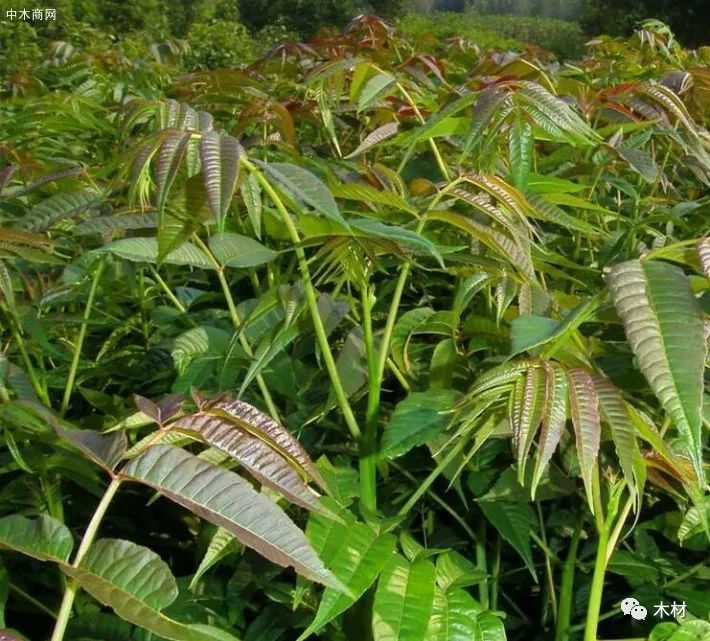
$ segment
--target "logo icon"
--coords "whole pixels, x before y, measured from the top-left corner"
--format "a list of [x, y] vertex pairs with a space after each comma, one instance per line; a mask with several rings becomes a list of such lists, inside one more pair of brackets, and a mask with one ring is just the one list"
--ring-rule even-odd
[[631, 610], [630, 615], [636, 620], [645, 620], [647, 614], [647, 610], [644, 606], [640, 605], [635, 605]]
[[647, 609], [640, 604], [638, 600], [632, 597], [628, 597], [621, 602], [620, 607], [624, 615], [630, 616], [636, 620], [644, 620], [647, 616]]
[[628, 597], [621, 602], [620, 606], [622, 611], [624, 615], [630, 615], [633, 608], [640, 605], [638, 600], [632, 597]]

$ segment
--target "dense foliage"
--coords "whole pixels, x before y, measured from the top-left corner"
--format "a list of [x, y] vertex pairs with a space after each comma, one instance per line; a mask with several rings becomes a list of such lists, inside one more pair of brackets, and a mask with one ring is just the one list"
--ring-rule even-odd
[[[3, 60], [0, 156], [0, 638], [68, 640], [287, 641], [315, 638], [334, 641], [583, 640], [629, 637], [666, 641], [707, 638], [710, 625], [707, 500], [707, 355], [710, 272], [709, 50], [683, 50], [665, 25], [650, 21], [629, 40], [598, 38], [575, 64], [561, 65], [536, 46], [521, 54], [486, 50], [472, 37], [403, 37], [378, 17], [362, 16], [305, 44], [282, 44], [245, 69], [235, 65], [244, 35], [227, 15], [184, 25], [190, 46], [171, 38], [149, 45], [142, 35], [113, 40], [85, 25], [75, 25], [45, 51], [42, 37], [17, 30], [30, 56]], [[658, 602], [685, 602], [686, 617], [659, 622], [651, 608]], [[618, 603], [631, 595], [652, 611], [645, 619], [622, 615]], [[223, 37], [235, 50], [208, 46]]]

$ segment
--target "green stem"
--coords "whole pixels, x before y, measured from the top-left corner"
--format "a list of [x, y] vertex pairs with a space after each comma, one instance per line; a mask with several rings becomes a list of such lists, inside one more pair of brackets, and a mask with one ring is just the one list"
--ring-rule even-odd
[[8, 582], [8, 587], [19, 596], [38, 609], [54, 619], [57, 619], [57, 613], [53, 611], [41, 602], [18, 586], [11, 582]]
[[559, 606], [557, 612], [556, 630], [555, 641], [566, 641], [570, 626], [574, 592], [574, 586], [575, 568], [584, 519], [583, 513], [579, 515], [572, 537], [569, 550], [563, 565], [560, 587], [560, 595]]
[[[439, 150], [433, 138], [428, 138], [429, 145], [434, 155], [440, 171], [444, 179], [448, 182], [450, 178], [448, 170]], [[419, 110], [416, 104], [410, 95], [406, 90], [401, 83], [397, 83], [397, 88], [412, 108], [417, 118], [422, 125], [426, 124], [426, 121]]]
[[542, 510], [539, 501], [536, 501], [536, 504], [541, 531], [541, 541], [545, 546], [541, 546], [545, 553], [545, 564], [546, 576], [548, 583], [548, 587], [550, 598], [550, 603], [552, 607], [553, 615], [556, 619], [558, 605], [551, 563], [552, 553], [549, 548], [546, 533]]
[[187, 309], [174, 294], [168, 285], [160, 275], [156, 269], [151, 266], [150, 269], [153, 277], [176, 308], [179, 311], [183, 314], [187, 314]]
[[376, 484], [377, 424], [379, 411], [380, 383], [378, 375], [372, 320], [372, 309], [374, 302], [374, 297], [369, 287], [365, 285], [362, 289], [363, 328], [368, 369], [368, 399], [366, 413], [364, 436], [362, 440], [359, 464], [360, 480], [360, 499], [365, 507], [375, 513], [377, 505]]
[[605, 524], [599, 533], [599, 537], [589, 597], [584, 635], [583, 641], [597, 641], [597, 632], [601, 607], [605, 575], [607, 564], [606, 558], [607, 554], [607, 547], [609, 540], [609, 527]]
[[[453, 518], [475, 544], [476, 536], [474, 532], [459, 513], [433, 490], [430, 487], [427, 491], [427, 493], [431, 498], [435, 502]], [[412, 475], [400, 466], [393, 462], [392, 461], [391, 465], [417, 486], [419, 482], [418, 479]]]
[[501, 557], [502, 545], [502, 538], [498, 535], [495, 540], [493, 563], [491, 574], [490, 599], [490, 610], [496, 610], [498, 606], [498, 589], [500, 578]]
[[[83, 537], [72, 564], [72, 568], [78, 567], [95, 539], [99, 527], [104, 516], [122, 481], [119, 477], [114, 477], [105, 492], [95, 511]], [[77, 590], [79, 586], [76, 580], [72, 578], [66, 586], [60, 608], [52, 635], [51, 641], [62, 641], [64, 636]]]
[[8, 310], [3, 306], [10, 319], [10, 328], [17, 347], [19, 351], [28, 376], [35, 392], [46, 406], [50, 405], [49, 395], [45, 387], [40, 382], [34, 367], [31, 361], [23, 339], [20, 328], [20, 324], [15, 316]]
[[[238, 334], [238, 339], [241, 345], [248, 357], [253, 357], [253, 352], [243, 331], [242, 332], [241, 321], [230, 287], [224, 274], [224, 268], [216, 259], [208, 247], [196, 233], [193, 237], [195, 242], [203, 251], [212, 263], [228, 306], [230, 317], [235, 330]], [[280, 415], [275, 403], [261, 374], [256, 374], [255, 379], [271, 416], [276, 422], [281, 423]]]
[[465, 439], [461, 439], [458, 444], [450, 449], [450, 450], [426, 478], [398, 512], [397, 517], [404, 517], [430, 488], [433, 483], [440, 475], [443, 471], [456, 457], [464, 448], [466, 444]]
[[[487, 573], [486, 543], [487, 533], [486, 520], [482, 518], [480, 521], [475, 544], [477, 568]], [[478, 585], [479, 595], [479, 600], [483, 609], [488, 609], [489, 605], [489, 592], [488, 581], [487, 577], [481, 580]]]
[[68, 408], [74, 385], [83, 345], [86, 335], [94, 300], [100, 279], [106, 264], [101, 260], [96, 268], [84, 312], [78, 338], [74, 348], [74, 352], [60, 409], [60, 415], [63, 416]]
[[360, 443], [362, 433], [356, 420], [339, 376], [336, 365], [317, 305], [317, 298], [310, 274], [307, 258], [300, 242], [300, 237], [288, 211], [280, 198], [270, 183], [254, 165], [245, 159], [240, 160], [247, 169], [254, 174], [262, 187], [274, 204], [282, 219], [292, 241], [301, 274], [306, 300], [314, 327], [318, 345], [320, 349], [340, 408], [347, 426], [354, 439]]

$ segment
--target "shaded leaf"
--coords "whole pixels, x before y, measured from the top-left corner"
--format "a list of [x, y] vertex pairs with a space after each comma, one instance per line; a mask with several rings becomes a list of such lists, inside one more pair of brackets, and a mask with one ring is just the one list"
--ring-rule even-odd
[[205, 462], [183, 450], [167, 445], [156, 445], [128, 463], [123, 472], [128, 478], [147, 484], [167, 497], [209, 521], [230, 531], [242, 542], [275, 563], [287, 567], [291, 566], [298, 572], [311, 579], [340, 589], [340, 585], [316, 555], [301, 532], [278, 506], [254, 490], [250, 484], [232, 472]]
[[[154, 263], [158, 263], [158, 242], [156, 238], [141, 237], [125, 238], [114, 241], [96, 251], [109, 252], [129, 261]], [[187, 265], [204, 269], [213, 269], [213, 265], [205, 254], [196, 246], [191, 243], [187, 242], [170, 253], [161, 261], [165, 264], [180, 265]]]
[[397, 404], [390, 420], [383, 432], [380, 453], [382, 457], [393, 459], [405, 454], [412, 448], [423, 444], [435, 437], [447, 426], [451, 419], [450, 412], [460, 398], [460, 394], [456, 390], [435, 388], [424, 392], [413, 392]]
[[167, 565], [152, 550], [127, 541], [112, 539], [100, 539], [91, 546], [79, 567], [63, 566], [64, 571], [77, 580], [81, 587], [103, 604], [109, 606], [122, 618], [163, 638], [178, 641], [237, 641], [234, 637], [210, 626], [181, 624], [159, 612], [175, 600], [178, 593], [176, 582]]
[[344, 223], [336, 202], [332, 194], [325, 184], [311, 172], [301, 167], [287, 163], [264, 163], [255, 161], [283, 190], [301, 206], [305, 205], [313, 209], [317, 213], [338, 222]]
[[67, 562], [73, 547], [73, 541], [71, 533], [65, 525], [49, 516], [44, 515], [31, 519], [18, 515], [10, 515], [0, 519], [0, 547], [6, 547], [44, 561], [48, 560], [60, 562]]
[[209, 246], [216, 259], [225, 266], [242, 268], [262, 265], [272, 261], [277, 256], [277, 252], [271, 250], [252, 238], [234, 233], [219, 233], [210, 237]]
[[531, 514], [530, 507], [524, 503], [501, 500], [489, 500], [479, 499], [478, 504], [485, 516], [493, 525], [504, 539], [511, 544], [521, 557], [533, 577], [537, 580], [535, 572], [530, 544], [530, 522]]
[[207, 550], [190, 582], [189, 589], [194, 590], [198, 582], [207, 571], [222, 559], [228, 555], [238, 550], [239, 546], [236, 537], [230, 532], [224, 528], [218, 527], [210, 541]]

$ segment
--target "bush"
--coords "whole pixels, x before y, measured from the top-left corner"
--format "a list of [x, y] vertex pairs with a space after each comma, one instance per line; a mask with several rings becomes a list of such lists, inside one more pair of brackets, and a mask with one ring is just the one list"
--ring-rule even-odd
[[239, 66], [251, 61], [254, 56], [253, 42], [245, 26], [237, 22], [229, 21], [217, 21], [209, 24], [203, 23], [193, 24], [188, 32], [187, 39], [190, 50], [185, 59], [185, 64], [190, 68], [214, 69], [214, 68]]
[[42, 52], [38, 44], [38, 38], [34, 29], [28, 24], [21, 22], [9, 22], [3, 19], [0, 23], [0, 50], [2, 54], [0, 58], [0, 77], [4, 78], [16, 72], [22, 67], [34, 65], [42, 59]]
[[578, 57], [583, 53], [585, 38], [580, 26], [576, 23], [561, 20], [499, 15], [483, 15], [473, 12], [464, 13], [438, 12], [430, 15], [409, 14], [398, 23], [404, 33], [414, 38], [427, 34], [440, 38], [463, 37], [484, 48], [511, 49], [521, 49], [525, 43], [533, 44], [551, 51], [564, 58]]
[[470, 17], [455, 13], [443, 12], [430, 15], [426, 15], [410, 13], [398, 21], [398, 28], [402, 33], [416, 41], [431, 37], [435, 40], [441, 41], [455, 37], [461, 37], [470, 41], [484, 49], [521, 49], [523, 44], [519, 41], [488, 28], [481, 23], [474, 24]]
[[474, 16], [473, 21], [484, 23], [488, 29], [501, 35], [548, 49], [565, 58], [574, 58], [583, 54], [586, 38], [579, 23], [556, 19], [495, 15], [486, 16]]

